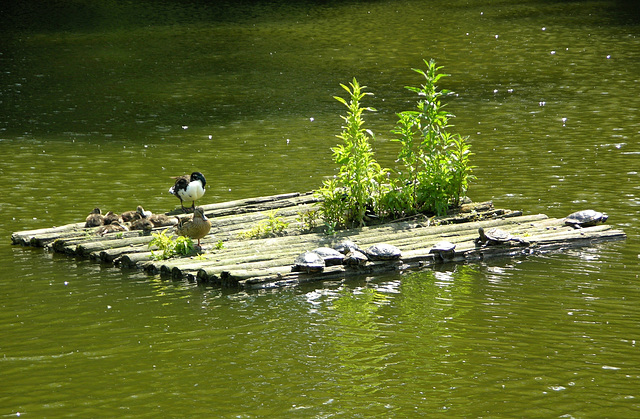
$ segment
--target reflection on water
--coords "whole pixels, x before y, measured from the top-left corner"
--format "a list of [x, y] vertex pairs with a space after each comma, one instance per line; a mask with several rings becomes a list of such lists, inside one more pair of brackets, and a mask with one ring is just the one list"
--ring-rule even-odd
[[[0, 179], [5, 190], [0, 210], [2, 280], [0, 284], [0, 369], [7, 384], [0, 395], [2, 415], [151, 416], [290, 417], [411, 417], [446, 411], [457, 417], [504, 416], [631, 417], [640, 408], [637, 399], [638, 279], [638, 138], [640, 128], [638, 11], [634, 2], [539, 1], [514, 4], [493, 1], [319, 2], [148, 2], [111, 4], [59, 1], [46, 3], [14, 2], [0, 16], [0, 150]], [[474, 201], [493, 199], [497, 206], [560, 217], [585, 207], [603, 210], [628, 233], [628, 240], [531, 258], [454, 266], [407, 275], [361, 279], [262, 293], [240, 293], [175, 282], [8, 244], [10, 232], [81, 221], [94, 206], [121, 211], [140, 205], [157, 212], [173, 209], [177, 200], [166, 192], [174, 176], [200, 169], [208, 178], [207, 203], [275, 193], [314, 189], [335, 172], [330, 151], [340, 130], [342, 106], [332, 98], [354, 76], [375, 94], [367, 99], [378, 112], [365, 114], [366, 126], [376, 133], [375, 149], [379, 163], [393, 168], [398, 148], [390, 133], [399, 111], [412, 107], [413, 97], [402, 87], [418, 83], [410, 68], [420, 66], [423, 58], [434, 58], [451, 76], [440, 86], [458, 92], [447, 104], [456, 117], [456, 131], [470, 136], [478, 178], [469, 191]]]

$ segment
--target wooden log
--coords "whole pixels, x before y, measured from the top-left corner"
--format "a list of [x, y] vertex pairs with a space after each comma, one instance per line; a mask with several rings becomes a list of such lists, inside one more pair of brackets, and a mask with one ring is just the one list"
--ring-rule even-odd
[[402, 261], [378, 261], [368, 263], [364, 266], [358, 266], [356, 267], [339, 265], [326, 268], [323, 272], [314, 274], [299, 272], [292, 272], [285, 274], [269, 275], [241, 280], [237, 282], [237, 286], [246, 289], [263, 289], [277, 287], [284, 285], [290, 285], [327, 280], [343, 279], [354, 276], [371, 275], [400, 271], [403, 267]]
[[115, 248], [103, 249], [98, 252], [99, 258], [102, 262], [108, 263], [112, 263], [119, 257], [125, 254], [142, 253], [144, 252], [149, 253], [149, 249], [147, 245], [131, 245]]
[[117, 266], [129, 268], [137, 268], [144, 269], [145, 266], [154, 263], [151, 252], [142, 252], [138, 253], [130, 253], [124, 254], [114, 260], [114, 264]]
[[[250, 198], [205, 205], [201, 205], [204, 209], [206, 215], [219, 216], [242, 214], [252, 212], [266, 211], [286, 207], [318, 202], [318, 198], [314, 197], [311, 191], [306, 193], [292, 193], [269, 196]], [[169, 215], [183, 215], [182, 209], [177, 209], [166, 213]]]
[[99, 252], [106, 249], [123, 248], [128, 248], [134, 246], [148, 244], [153, 238], [150, 236], [136, 236], [138, 237], [118, 238], [110, 238], [106, 240], [95, 240], [81, 242], [75, 245], [75, 253], [81, 256], [87, 256], [93, 252]]
[[19, 245], [37, 247], [43, 247], [46, 243], [40, 238], [49, 235], [55, 236], [52, 240], [68, 232], [74, 232], [82, 229], [85, 223], [83, 222], [48, 228], [24, 231], [11, 233], [12, 243]]

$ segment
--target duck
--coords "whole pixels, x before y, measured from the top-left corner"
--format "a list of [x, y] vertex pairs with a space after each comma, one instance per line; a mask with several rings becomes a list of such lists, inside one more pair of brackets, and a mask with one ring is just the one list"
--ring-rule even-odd
[[103, 216], [100, 208], [96, 207], [86, 218], [85, 224], [84, 228], [96, 227], [100, 226], [104, 224], [104, 216]]
[[120, 216], [112, 211], [108, 211], [106, 215], [104, 215], [104, 225], [108, 225], [113, 223], [115, 221], [121, 222]]
[[146, 218], [153, 214], [149, 211], [145, 211], [143, 207], [139, 205], [138, 205], [136, 210], [134, 211], [128, 211], [121, 213], [121, 217], [124, 222], [130, 222], [144, 218]]
[[111, 222], [111, 224], [105, 225], [100, 226], [100, 228], [96, 230], [95, 234], [101, 236], [103, 236], [110, 233], [128, 231], [129, 229], [124, 225], [120, 224], [120, 222], [116, 220], [116, 221]]
[[[181, 203], [181, 207], [184, 212], [195, 211], [196, 200], [200, 199], [205, 193], [206, 180], [204, 176], [201, 172], [193, 172], [190, 176], [186, 175], [175, 178], [175, 183], [169, 190], [169, 192], [179, 198]], [[189, 202], [193, 202], [192, 206], [188, 209], [184, 207], [184, 201]]]
[[201, 247], [200, 240], [208, 234], [211, 228], [211, 223], [204, 213], [204, 209], [201, 207], [195, 207], [193, 214], [190, 218], [186, 217], [181, 219], [176, 228], [176, 234], [180, 236], [185, 236], [198, 241], [198, 247]]

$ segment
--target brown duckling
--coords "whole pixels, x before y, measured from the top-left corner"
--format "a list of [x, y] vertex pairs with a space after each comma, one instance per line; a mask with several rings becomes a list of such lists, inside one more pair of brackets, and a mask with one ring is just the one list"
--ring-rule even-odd
[[125, 225], [121, 225], [118, 221], [114, 221], [110, 224], [101, 226], [95, 233], [96, 235], [103, 236], [110, 233], [128, 231], [128, 229]]
[[172, 226], [178, 224], [179, 220], [176, 216], [169, 216], [162, 214], [151, 214], [148, 218], [153, 224], [156, 227]]
[[176, 228], [176, 234], [180, 236], [185, 236], [198, 241], [198, 247], [200, 247], [200, 240], [208, 234], [211, 228], [211, 224], [207, 217], [204, 215], [204, 211], [202, 207], [196, 207], [191, 218], [182, 218]]
[[106, 215], [104, 215], [104, 225], [108, 225], [116, 221], [119, 222], [121, 221], [120, 216], [112, 211], [108, 211]]
[[128, 211], [121, 213], [121, 217], [124, 222], [130, 222], [144, 218], [148, 217], [152, 213], [148, 211], [145, 211], [143, 207], [139, 205], [135, 211]]
[[152, 230], [154, 228], [154, 224], [147, 218], [141, 218], [135, 220], [131, 222], [130, 226], [130, 230], [143, 230], [144, 232], [148, 232]]
[[85, 228], [96, 227], [100, 226], [104, 224], [104, 218], [101, 212], [100, 208], [96, 208], [86, 217]]

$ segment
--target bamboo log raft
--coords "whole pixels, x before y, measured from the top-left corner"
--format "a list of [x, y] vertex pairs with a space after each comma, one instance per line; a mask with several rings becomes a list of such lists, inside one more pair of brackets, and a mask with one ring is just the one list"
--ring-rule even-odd
[[[299, 221], [299, 214], [313, 209], [317, 200], [312, 193], [292, 193], [219, 203], [203, 206], [206, 215], [212, 222], [211, 233], [202, 240], [204, 252], [197, 256], [172, 258], [165, 260], [153, 260], [148, 244], [154, 238], [139, 231], [122, 232], [99, 237], [93, 234], [97, 228], [84, 228], [84, 223], [76, 223], [45, 229], [12, 233], [12, 242], [17, 245], [45, 248], [50, 251], [88, 258], [101, 263], [113, 264], [124, 269], [142, 269], [149, 273], [221, 286], [249, 289], [273, 288], [315, 281], [341, 279], [358, 275], [373, 275], [388, 272], [424, 269], [445, 262], [430, 251], [435, 243], [445, 240], [455, 244], [455, 250], [445, 263], [469, 263], [492, 257], [511, 257], [556, 251], [575, 246], [590, 246], [597, 242], [624, 239], [626, 233], [607, 224], [578, 229], [565, 225], [564, 219], [550, 218], [543, 214], [524, 215], [520, 212], [494, 208], [491, 202], [465, 204], [455, 212], [445, 216], [428, 218], [423, 216], [350, 230], [338, 231], [335, 235], [327, 236], [321, 232], [306, 229]], [[301, 253], [320, 247], [330, 247], [346, 239], [355, 242], [362, 248], [382, 242], [394, 245], [402, 251], [401, 260], [368, 262], [363, 266], [331, 266], [318, 273], [292, 272], [293, 260]], [[290, 223], [282, 236], [247, 240], [241, 233], [250, 229], [262, 220], [267, 220], [274, 209], [283, 222]], [[511, 241], [490, 246], [477, 245], [479, 227], [486, 229], [497, 227], [511, 234], [522, 238], [523, 242]], [[185, 216], [177, 212], [169, 212], [174, 215]], [[223, 245], [218, 249], [220, 240]]]

